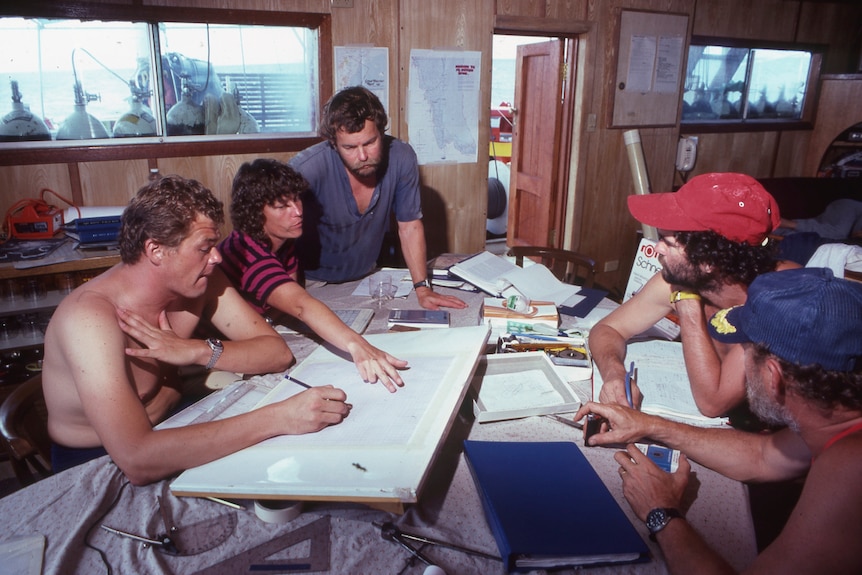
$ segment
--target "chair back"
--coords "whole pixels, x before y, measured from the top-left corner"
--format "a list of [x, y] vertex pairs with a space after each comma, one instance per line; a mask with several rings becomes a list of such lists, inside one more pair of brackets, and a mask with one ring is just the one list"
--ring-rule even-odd
[[525, 257], [536, 259], [551, 270], [554, 275], [563, 282], [588, 288], [593, 288], [597, 271], [595, 261], [587, 256], [573, 251], [546, 247], [526, 246], [515, 246], [509, 249], [508, 255], [514, 257], [516, 265], [523, 267], [523, 261]]
[[47, 412], [44, 401], [41, 375], [36, 375], [22, 384], [11, 393], [0, 406], [0, 432], [6, 447], [15, 476], [22, 486], [29, 485], [40, 479], [51, 475], [51, 443], [47, 428]]

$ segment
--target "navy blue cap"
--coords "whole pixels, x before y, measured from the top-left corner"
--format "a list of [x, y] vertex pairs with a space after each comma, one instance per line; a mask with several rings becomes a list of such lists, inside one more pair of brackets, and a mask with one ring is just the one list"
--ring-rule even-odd
[[827, 371], [853, 371], [862, 367], [862, 283], [836, 278], [829, 268], [799, 268], [764, 274], [756, 278], [749, 287], [746, 304], [717, 312], [711, 319], [708, 326], [713, 339], [727, 343], [753, 342], [766, 346], [771, 353], [789, 362], [801, 365], [817, 364]]

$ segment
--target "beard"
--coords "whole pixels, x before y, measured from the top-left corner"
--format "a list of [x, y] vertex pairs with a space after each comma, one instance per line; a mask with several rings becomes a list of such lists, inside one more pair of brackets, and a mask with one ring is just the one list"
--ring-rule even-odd
[[368, 178], [376, 175], [379, 167], [380, 161], [369, 161], [359, 165], [346, 165], [349, 171], [359, 178]]
[[698, 293], [708, 291], [716, 286], [715, 274], [711, 272], [704, 272], [700, 267], [692, 266], [689, 262], [677, 263], [672, 265], [660, 260], [663, 266], [661, 272], [663, 278], [669, 285], [676, 286]]
[[799, 432], [799, 426], [795, 419], [786, 406], [781, 405], [770, 398], [766, 391], [762, 379], [757, 375], [753, 377], [747, 375], [746, 382], [746, 391], [749, 404], [751, 411], [764, 422], [774, 425], [782, 426], [786, 426], [795, 432]]

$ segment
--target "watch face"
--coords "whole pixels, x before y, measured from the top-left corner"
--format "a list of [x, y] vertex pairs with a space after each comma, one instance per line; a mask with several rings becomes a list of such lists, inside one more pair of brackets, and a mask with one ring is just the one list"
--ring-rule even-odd
[[223, 344], [219, 339], [215, 338], [209, 338], [206, 340], [207, 344], [211, 347], [212, 350], [220, 349], [219, 350], [223, 349]]
[[661, 508], [657, 508], [649, 512], [646, 521], [646, 525], [651, 532], [655, 532], [661, 529], [670, 519], [665, 509]]

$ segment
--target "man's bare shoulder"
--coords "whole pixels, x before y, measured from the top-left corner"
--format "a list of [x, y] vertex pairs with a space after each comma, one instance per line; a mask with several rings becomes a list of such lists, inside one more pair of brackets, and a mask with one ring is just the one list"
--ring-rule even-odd
[[97, 277], [80, 286], [67, 296], [63, 300], [52, 315], [52, 323], [61, 323], [69, 320], [74, 321], [78, 319], [89, 317], [93, 318], [106, 314], [114, 316], [117, 305], [111, 291], [109, 282], [100, 281], [101, 277]]

